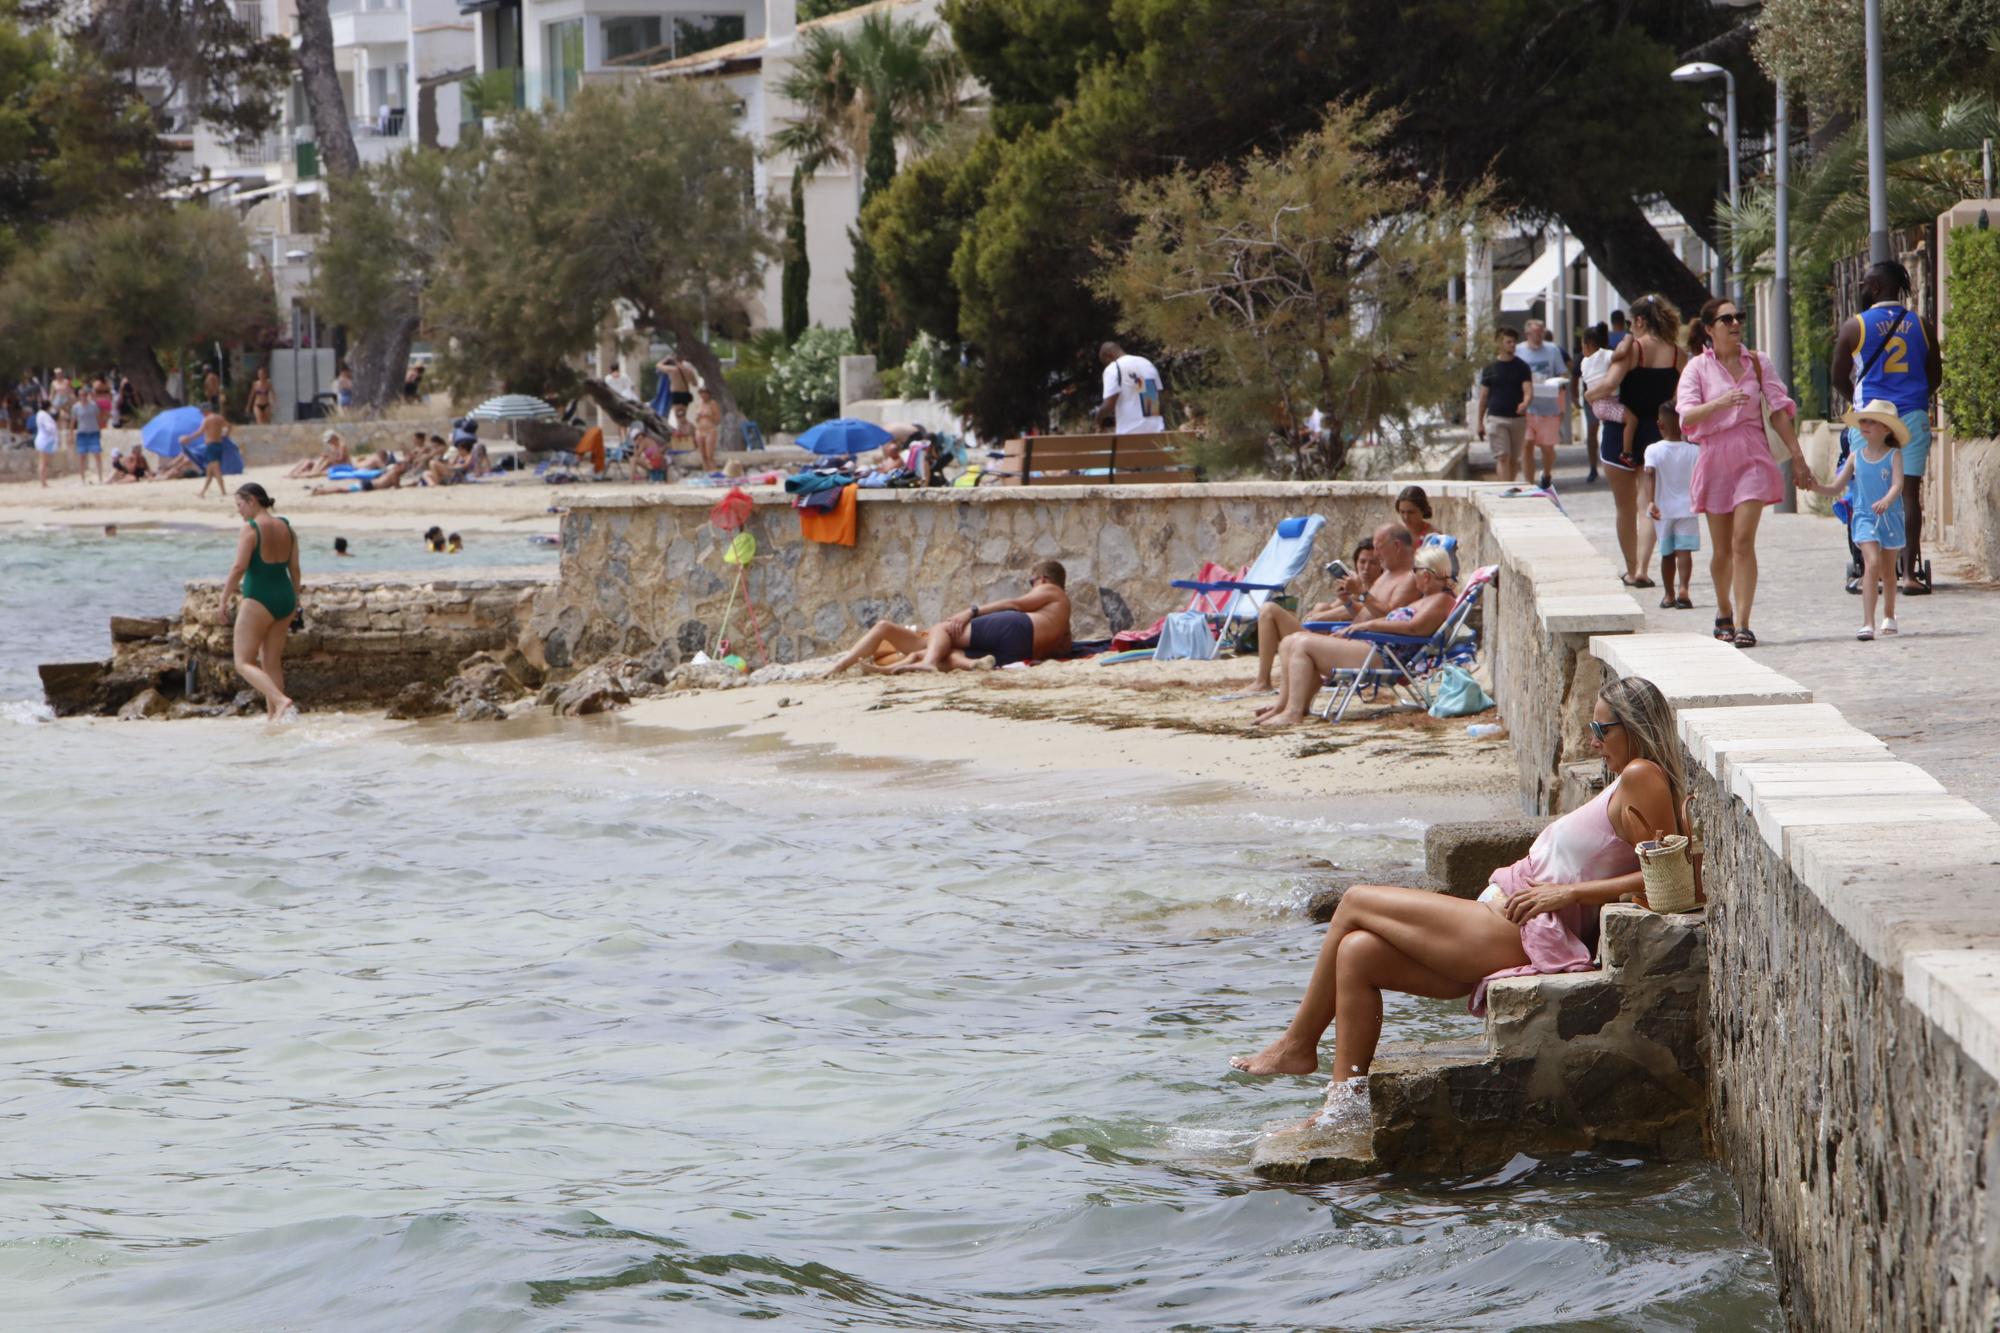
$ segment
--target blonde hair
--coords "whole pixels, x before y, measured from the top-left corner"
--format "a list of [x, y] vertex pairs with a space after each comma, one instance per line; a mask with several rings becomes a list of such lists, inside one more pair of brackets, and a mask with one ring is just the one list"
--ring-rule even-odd
[[1435, 545], [1425, 545], [1418, 549], [1413, 558], [1414, 567], [1426, 570], [1447, 583], [1451, 582], [1452, 574], [1450, 555], [1442, 548]]
[[1655, 684], [1642, 677], [1632, 676], [1613, 681], [1602, 687], [1597, 694], [1623, 728], [1634, 758], [1644, 759], [1656, 764], [1667, 778], [1676, 818], [1689, 791], [1671, 707]]

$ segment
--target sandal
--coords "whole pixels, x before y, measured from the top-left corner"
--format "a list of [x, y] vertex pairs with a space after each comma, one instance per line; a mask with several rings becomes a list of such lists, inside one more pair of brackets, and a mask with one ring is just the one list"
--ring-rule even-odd
[[1663, 609], [1674, 609], [1677, 604], [1671, 593], [1662, 597], [1659, 606]]
[[1713, 637], [1719, 641], [1733, 644], [1735, 640], [1735, 629], [1731, 618], [1717, 617], [1714, 621]]
[[1634, 579], [1624, 572], [1620, 576], [1621, 581], [1625, 586], [1635, 588], [1652, 588], [1656, 586], [1655, 582], [1648, 577], [1642, 575], [1639, 579]]
[[1739, 648], [1745, 649], [1757, 647], [1758, 643], [1756, 636], [1748, 627], [1736, 630], [1734, 637], [1734, 645]]
[[1676, 609], [1693, 609], [1694, 605], [1690, 598], [1683, 596], [1676, 599], [1673, 604]]

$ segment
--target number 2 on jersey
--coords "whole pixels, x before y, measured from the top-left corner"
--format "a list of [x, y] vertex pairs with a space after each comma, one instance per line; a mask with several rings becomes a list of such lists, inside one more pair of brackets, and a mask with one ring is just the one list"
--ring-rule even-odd
[[1884, 350], [1884, 370], [1890, 373], [1908, 373], [1909, 369], [1907, 342], [1902, 336], [1888, 338]]

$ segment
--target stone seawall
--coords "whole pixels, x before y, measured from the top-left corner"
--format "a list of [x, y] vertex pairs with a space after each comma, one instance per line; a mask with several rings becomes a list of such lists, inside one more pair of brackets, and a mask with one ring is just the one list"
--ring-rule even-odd
[[[1328, 587], [1320, 567], [1392, 515], [1398, 482], [1008, 488], [861, 492], [855, 547], [807, 542], [784, 495], [761, 490], [747, 527], [759, 546], [745, 583], [752, 612], [734, 603], [731, 636], [754, 662], [756, 635], [771, 661], [795, 661], [844, 648], [877, 619], [929, 624], [972, 602], [1019, 595], [1033, 560], [1057, 558], [1067, 566], [1079, 639], [1146, 625], [1188, 602], [1170, 581], [1190, 577], [1207, 561], [1239, 568], [1253, 560], [1283, 517], [1316, 513], [1328, 519], [1307, 571], [1292, 588], [1308, 604]], [[1636, 630], [1643, 614], [1570, 521], [1542, 497], [1507, 497], [1502, 486], [1426, 480], [1437, 528], [1460, 537], [1464, 568], [1496, 562], [1503, 575], [1484, 608], [1486, 632], [1494, 636], [1496, 696], [1516, 740], [1526, 807], [1547, 814], [1558, 801], [1560, 764], [1585, 752], [1572, 692], [1588, 636]], [[717, 493], [670, 492], [639, 497], [578, 497], [564, 521], [560, 588], [538, 611], [533, 629], [553, 668], [579, 667], [620, 652], [681, 661], [712, 646], [731, 598], [734, 570], [720, 559], [729, 539], [707, 522]]]
[[2000, 1066], [2000, 826], [1791, 681], [1699, 635], [1640, 635], [1592, 642], [1605, 676], [1643, 675], [1659, 684], [1673, 703], [1707, 844], [1711, 1133], [1736, 1182], [1751, 1231], [1771, 1249], [1794, 1327], [1991, 1331], [2000, 1322]]

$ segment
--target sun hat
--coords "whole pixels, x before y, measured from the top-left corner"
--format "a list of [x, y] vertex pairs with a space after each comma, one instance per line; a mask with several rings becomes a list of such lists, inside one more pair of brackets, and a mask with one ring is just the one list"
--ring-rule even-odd
[[322, 435], [322, 443], [330, 442], [339, 437], [339, 431], [332, 429], [326, 429]]
[[1841, 419], [1844, 424], [1858, 428], [1863, 420], [1872, 420], [1887, 427], [1897, 445], [1907, 445], [1910, 437], [1909, 427], [1905, 425], [1897, 408], [1889, 400], [1876, 399], [1846, 413]]
[[1428, 545], [1419, 548], [1413, 558], [1414, 566], [1432, 573], [1442, 581], [1450, 582], [1452, 578], [1452, 568], [1449, 554], [1441, 547]]

